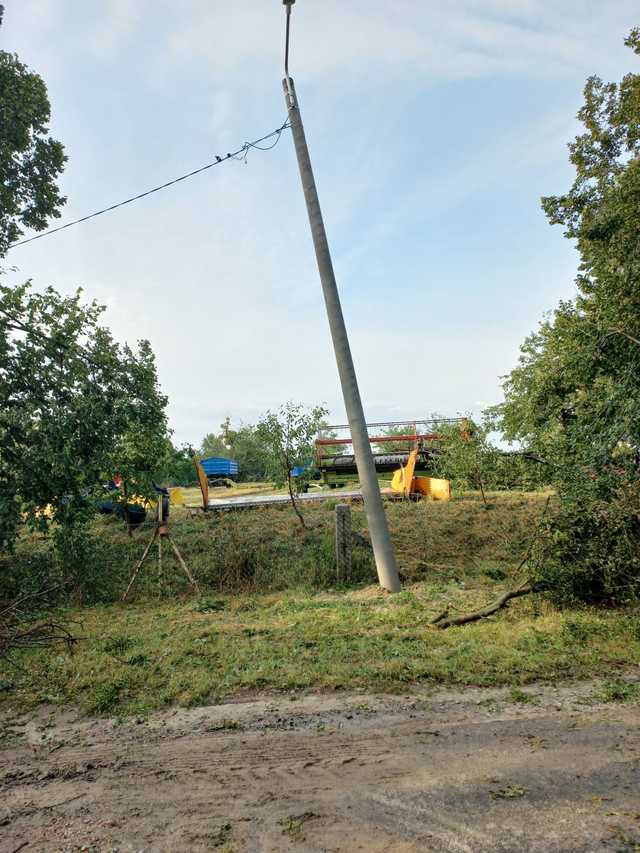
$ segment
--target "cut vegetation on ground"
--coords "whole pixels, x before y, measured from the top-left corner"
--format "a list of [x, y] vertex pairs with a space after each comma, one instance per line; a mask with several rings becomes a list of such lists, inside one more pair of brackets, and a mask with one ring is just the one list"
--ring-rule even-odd
[[[417, 682], [517, 686], [533, 681], [617, 673], [640, 662], [640, 622], [634, 612], [580, 609], [559, 611], [536, 595], [516, 601], [491, 619], [442, 632], [428, 623], [442, 609], [469, 611], [487, 603], [519, 580], [513, 573], [548, 498], [547, 494], [492, 494], [489, 509], [473, 494], [448, 503], [397, 504], [389, 507], [390, 523], [405, 577], [405, 591], [392, 597], [375, 587], [372, 559], [363, 534], [354, 545], [354, 576], [348, 585], [336, 588], [332, 546], [333, 514], [327, 506], [305, 510], [310, 530], [302, 531], [287, 508], [215, 516], [176, 514], [171, 530], [205, 591], [200, 598], [190, 597], [181, 573], [165, 563], [162, 599], [157, 598], [159, 582], [151, 564], [142, 578], [138, 599], [131, 604], [106, 603], [56, 611], [57, 618], [76, 621], [75, 632], [82, 637], [72, 654], [60, 647], [19, 653], [3, 674], [1, 698], [5, 707], [32, 707], [40, 703], [72, 704], [91, 714], [143, 713], [166, 706], [205, 704], [262, 690], [294, 691], [360, 688], [397, 691]], [[109, 551], [109, 577], [101, 577], [102, 591], [115, 597], [124, 587], [133, 556], [141, 551], [142, 537], [131, 542], [118, 524], [99, 522], [102, 546]], [[364, 530], [363, 510], [354, 506], [354, 528]], [[34, 541], [22, 543], [18, 562], [34, 551]]]

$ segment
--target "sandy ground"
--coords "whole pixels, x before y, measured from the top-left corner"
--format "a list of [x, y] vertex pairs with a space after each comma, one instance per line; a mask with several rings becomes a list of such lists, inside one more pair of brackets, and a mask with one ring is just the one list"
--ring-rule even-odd
[[0, 754], [0, 851], [19, 851], [365, 851], [369, 853], [424, 851], [640, 851], [640, 708], [636, 705], [589, 705], [593, 684], [571, 686], [526, 688], [532, 702], [514, 704], [507, 691], [471, 689], [443, 693], [415, 691], [403, 696], [344, 695], [268, 698], [156, 715], [144, 720], [94, 720], [48, 711], [2, 723], [11, 736]]

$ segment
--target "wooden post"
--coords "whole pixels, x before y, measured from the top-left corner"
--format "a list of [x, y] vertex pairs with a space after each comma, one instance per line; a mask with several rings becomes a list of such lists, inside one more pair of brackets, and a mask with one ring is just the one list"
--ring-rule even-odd
[[163, 527], [164, 520], [163, 517], [163, 495], [160, 493], [157, 506], [157, 523], [159, 531], [158, 540], [158, 583], [160, 588], [162, 581], [162, 549]]
[[352, 554], [351, 547], [352, 534], [351, 521], [351, 507], [347, 504], [338, 504], [335, 508], [335, 539], [336, 561], [336, 573], [338, 582], [343, 581], [349, 581], [351, 574], [351, 558]]

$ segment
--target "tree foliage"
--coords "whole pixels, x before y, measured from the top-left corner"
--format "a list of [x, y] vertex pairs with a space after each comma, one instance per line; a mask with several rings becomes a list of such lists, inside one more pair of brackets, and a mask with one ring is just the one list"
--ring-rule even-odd
[[[80, 538], [70, 531], [83, 523], [91, 507], [91, 497], [100, 493], [101, 485], [118, 473], [138, 494], [152, 494], [154, 469], [166, 448], [167, 430], [165, 411], [166, 399], [159, 390], [153, 353], [147, 341], [141, 341], [136, 351], [116, 343], [108, 329], [98, 322], [104, 309], [95, 303], [82, 304], [80, 290], [74, 296], [62, 296], [50, 287], [38, 294], [27, 284], [14, 288], [0, 285], [0, 546], [11, 547], [22, 522], [45, 529], [53, 519], [61, 541]], [[77, 550], [77, 543], [66, 550]]]
[[175, 446], [168, 436], [164, 444], [164, 452], [159, 459], [154, 476], [157, 483], [168, 486], [187, 486], [198, 483], [197, 476], [192, 457], [193, 450], [189, 445]]
[[488, 505], [487, 492], [491, 490], [536, 489], [549, 485], [549, 474], [545, 467], [531, 454], [503, 450], [493, 441], [494, 417], [488, 415], [481, 424], [468, 416], [461, 425], [440, 425], [439, 432], [442, 436], [431, 466], [433, 475], [450, 480], [454, 490], [475, 490], [480, 492], [484, 503]]
[[487, 504], [486, 490], [495, 485], [495, 470], [500, 451], [489, 441], [488, 431], [468, 419], [461, 425], [441, 427], [440, 432], [443, 436], [440, 452], [436, 458], [435, 466], [439, 476], [449, 479], [455, 487], [471, 488], [480, 491], [485, 505]]
[[[256, 433], [267, 453], [268, 472], [277, 486], [287, 485], [292, 505], [303, 527], [305, 523], [295, 500], [295, 493], [309, 478], [311, 472], [308, 467], [313, 457], [314, 440], [320, 428], [324, 425], [328, 410], [323, 406], [315, 406], [308, 409], [301, 405], [290, 401], [283, 405], [276, 411], [268, 411], [257, 424]], [[304, 466], [305, 473], [293, 479], [292, 472], [296, 466]]]
[[235, 428], [231, 425], [231, 421], [228, 416], [221, 426], [218, 433], [209, 433], [204, 437], [200, 451], [201, 457], [214, 456], [232, 458], [238, 462], [239, 468], [239, 479], [243, 481], [264, 481], [270, 477], [270, 458], [269, 451], [264, 445], [255, 425], [241, 423]]
[[[505, 402], [498, 415], [505, 435], [546, 459], [562, 500], [561, 515], [550, 521], [546, 543], [550, 543], [538, 570], [553, 589], [566, 591], [566, 596], [592, 600], [626, 601], [640, 592], [640, 500], [639, 479], [640, 443], [640, 158], [640, 74], [627, 74], [618, 85], [590, 77], [585, 88], [585, 102], [578, 115], [585, 128], [569, 147], [577, 178], [566, 195], [543, 198], [543, 207], [551, 223], [564, 225], [566, 237], [576, 240], [581, 259], [575, 300], [562, 303], [523, 344], [518, 367], [505, 379]], [[634, 29], [625, 43], [640, 55], [640, 31]]]
[[[49, 136], [50, 105], [46, 85], [39, 75], [31, 71], [12, 53], [0, 50], [0, 257], [4, 256], [7, 250], [21, 235], [24, 227], [42, 231], [50, 218], [60, 216], [60, 209], [66, 200], [59, 192], [57, 180], [63, 170], [66, 158], [62, 144]], [[3, 11], [0, 6], [0, 26]]]
[[[123, 504], [129, 491], [145, 496], [154, 494], [153, 481], [157, 466], [167, 455], [166, 401], [158, 387], [154, 356], [147, 341], [140, 341], [136, 349], [118, 345], [99, 320], [104, 309], [94, 302], [83, 304], [80, 291], [65, 297], [50, 287], [36, 293], [29, 282], [13, 288], [0, 284], [0, 549], [11, 550], [23, 523], [46, 532], [51, 525], [62, 579], [86, 589], [89, 576], [100, 571], [91, 558], [93, 541], [85, 526], [97, 498], [103, 498], [103, 485], [117, 474], [124, 480]], [[64, 200], [56, 185], [66, 160], [62, 144], [48, 135], [50, 108], [45, 82], [12, 54], [0, 50], [0, 259], [26, 228], [43, 230], [51, 217], [57, 217]], [[0, 25], [4, 10], [0, 5]]]
[[203, 439], [200, 449], [200, 456], [204, 458], [209, 457], [236, 458], [232, 456], [231, 448], [224, 441], [223, 435], [211, 432], [206, 434]]

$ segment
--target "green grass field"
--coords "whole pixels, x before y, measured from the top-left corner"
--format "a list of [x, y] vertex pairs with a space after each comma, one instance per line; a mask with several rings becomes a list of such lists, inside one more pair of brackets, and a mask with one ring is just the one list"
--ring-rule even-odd
[[[509, 609], [481, 622], [442, 631], [429, 626], [429, 620], [446, 606], [465, 612], [487, 603], [518, 580], [514, 572], [547, 499], [543, 494], [511, 493], [491, 496], [488, 510], [475, 495], [465, 495], [449, 503], [394, 504], [387, 509], [406, 589], [395, 597], [378, 590], [370, 549], [354, 545], [354, 572], [350, 582], [337, 586], [333, 566], [331, 505], [306, 508], [309, 531], [303, 531], [288, 507], [212, 515], [172, 512], [172, 532], [203, 590], [194, 598], [177, 567], [166, 558], [162, 583], [150, 561], [132, 603], [115, 603], [150, 531], [141, 530], [131, 542], [117, 522], [101, 519], [94, 531], [106, 550], [96, 572], [104, 575], [97, 587], [105, 602], [60, 608], [55, 616], [71, 620], [80, 639], [72, 654], [60, 647], [21, 652], [0, 677], [0, 702], [5, 708], [22, 709], [45, 702], [78, 705], [88, 713], [142, 713], [174, 704], [193, 705], [256, 692], [343, 689], [401, 690], [418, 681], [439, 684], [520, 685], [536, 679], [558, 679], [615, 673], [640, 662], [640, 622], [636, 615], [619, 611], [557, 610], [538, 595], [514, 601]], [[16, 560], [33, 558], [45, 542], [23, 542]], [[354, 529], [365, 530], [363, 509], [353, 506]]]
[[559, 613], [542, 604], [518, 602], [509, 612], [483, 622], [443, 631], [428, 627], [428, 619], [445, 601], [464, 606], [478, 601], [480, 594], [463, 594], [458, 585], [421, 583], [392, 598], [369, 588], [350, 593], [282, 594], [207, 598], [176, 604], [109, 605], [65, 612], [83, 638], [72, 655], [60, 649], [22, 655], [20, 668], [4, 673], [3, 689], [4, 703], [24, 709], [43, 702], [78, 705], [88, 713], [142, 713], [174, 704], [187, 705], [203, 704], [260, 691], [334, 690], [338, 689], [401, 690], [418, 681], [439, 684], [519, 685], [538, 679], [558, 679], [605, 674], [636, 664], [640, 658], [640, 633], [637, 620], [617, 613], [573, 612]]

